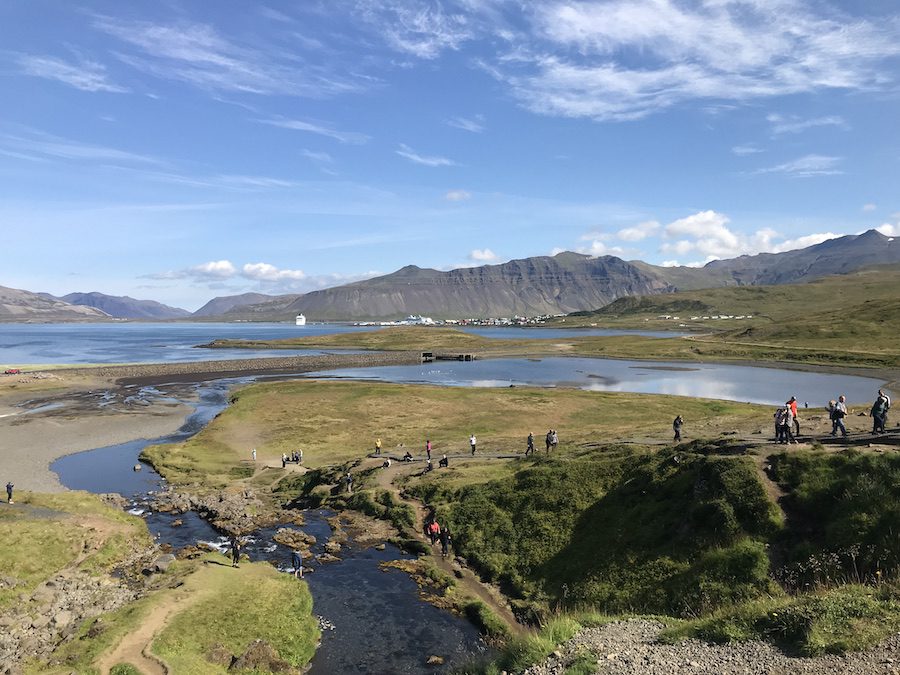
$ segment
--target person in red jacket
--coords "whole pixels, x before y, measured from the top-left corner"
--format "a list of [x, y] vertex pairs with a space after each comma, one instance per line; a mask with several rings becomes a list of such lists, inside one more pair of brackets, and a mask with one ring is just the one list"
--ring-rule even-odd
[[797, 415], [798, 405], [797, 399], [793, 396], [784, 404], [789, 407], [791, 411], [792, 415], [793, 424], [795, 437], [799, 436], [800, 432], [800, 427], [799, 420]]

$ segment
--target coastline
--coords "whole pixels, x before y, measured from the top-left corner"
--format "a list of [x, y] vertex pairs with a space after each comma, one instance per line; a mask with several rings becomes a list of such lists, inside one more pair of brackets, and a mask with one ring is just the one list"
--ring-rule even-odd
[[266, 375], [287, 375], [335, 368], [420, 363], [422, 354], [412, 352], [395, 353], [349, 354], [174, 363], [121, 365], [54, 369], [51, 375], [37, 370], [0, 383], [0, 482], [12, 481], [17, 491], [58, 492], [66, 490], [50, 467], [51, 463], [66, 455], [141, 439], [153, 439], [175, 433], [194, 409], [184, 401], [191, 395], [181, 387], [177, 395], [179, 401], [156, 400], [140, 405], [119, 404], [100, 406], [97, 398], [112, 391], [121, 401], [141, 387], [166, 384], [183, 385], [217, 379]]

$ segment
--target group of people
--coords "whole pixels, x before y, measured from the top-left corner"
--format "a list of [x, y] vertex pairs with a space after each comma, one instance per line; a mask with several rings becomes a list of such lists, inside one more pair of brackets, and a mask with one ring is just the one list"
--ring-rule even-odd
[[281, 457], [282, 463], [282, 468], [285, 468], [287, 463], [301, 464], [303, 459], [303, 451], [298, 449], [294, 451], [289, 455], [283, 452]]
[[442, 527], [433, 516], [426, 520], [424, 527], [426, 536], [428, 536], [433, 547], [439, 540], [441, 545], [441, 552], [443, 558], [448, 555], [451, 542], [451, 536], [448, 527]]
[[774, 414], [775, 436], [776, 443], [783, 444], [797, 443], [796, 436], [799, 436], [800, 428], [797, 413], [798, 406], [796, 397], [791, 396], [789, 400], [782, 406], [778, 408]]

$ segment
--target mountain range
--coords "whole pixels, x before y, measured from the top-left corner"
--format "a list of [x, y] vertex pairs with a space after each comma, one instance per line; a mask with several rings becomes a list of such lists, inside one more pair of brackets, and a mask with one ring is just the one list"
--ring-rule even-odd
[[558, 314], [597, 309], [623, 297], [728, 286], [757, 286], [804, 282], [834, 274], [844, 274], [872, 266], [900, 263], [900, 242], [873, 230], [861, 234], [844, 236], [802, 249], [779, 253], [765, 253], [713, 261], [701, 267], [660, 267], [640, 261], [627, 261], [614, 256], [595, 257], [571, 252], [513, 260], [502, 264], [441, 271], [409, 265], [388, 275], [304, 294], [271, 295], [252, 293], [214, 298], [194, 313], [149, 301], [91, 293], [73, 293], [60, 298], [0, 287], [0, 320], [99, 320], [111, 318], [285, 321], [302, 312], [312, 321], [394, 319], [413, 314], [450, 318]]

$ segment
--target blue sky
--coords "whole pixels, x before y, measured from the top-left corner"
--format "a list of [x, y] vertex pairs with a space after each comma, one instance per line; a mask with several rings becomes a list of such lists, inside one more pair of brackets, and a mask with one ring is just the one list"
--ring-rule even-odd
[[895, 0], [858, 3], [823, 0], [613, 0], [581, 2], [491, 0], [239, 2], [0, 1], [0, 239], [5, 250], [0, 285], [58, 293], [94, 290], [154, 299], [193, 310], [213, 296], [247, 291], [300, 292], [392, 271], [407, 264], [446, 269], [569, 250], [670, 264], [701, 264], [712, 258], [794, 248], [875, 227], [900, 236], [900, 10]]

